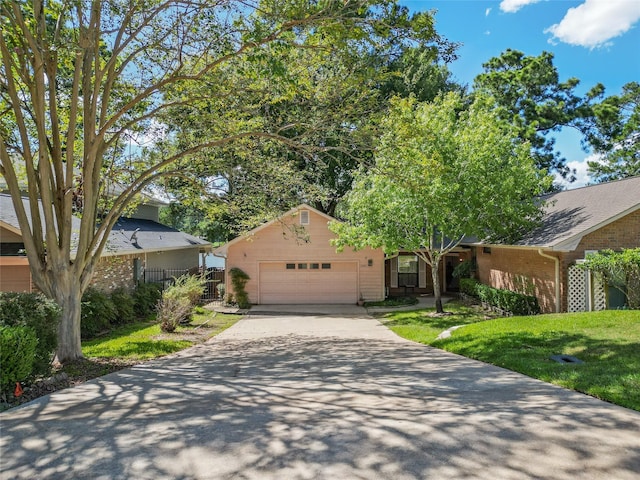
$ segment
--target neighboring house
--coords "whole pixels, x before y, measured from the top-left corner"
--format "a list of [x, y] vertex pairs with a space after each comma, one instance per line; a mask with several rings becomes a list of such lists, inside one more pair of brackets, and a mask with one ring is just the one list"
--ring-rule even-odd
[[[196, 270], [199, 265], [199, 255], [211, 249], [210, 243], [201, 239], [158, 223], [159, 208], [163, 203], [156, 202], [143, 204], [128, 218], [120, 218], [113, 229], [93, 277], [92, 285], [102, 290], [109, 291], [119, 287], [133, 288], [137, 281], [143, 280], [146, 271], [161, 269], [173, 271], [184, 270]], [[0, 291], [33, 291], [35, 287], [32, 283], [27, 257], [23, 253], [24, 247], [20, 230], [11, 198], [8, 194], [0, 194]], [[79, 230], [79, 219], [74, 217], [74, 229]]]
[[385, 295], [384, 282], [384, 255], [381, 249], [366, 248], [356, 252], [348, 248], [339, 254], [330, 242], [336, 236], [328, 229], [328, 224], [333, 218], [303, 203], [276, 219], [264, 224], [216, 249], [213, 253], [226, 259], [226, 286], [232, 292], [229, 271], [234, 268], [242, 269], [250, 278], [246, 285], [250, 302], [256, 304], [354, 304], [360, 300], [375, 301], [383, 299]]
[[614, 288], [607, 291], [598, 283], [596, 278], [576, 266], [588, 253], [606, 249], [640, 248], [640, 176], [627, 179], [564, 191], [543, 197], [547, 203], [542, 225], [514, 245], [473, 244], [479, 278], [482, 283], [496, 287], [537, 295], [543, 312], [598, 310], [623, 306], [624, 298]]

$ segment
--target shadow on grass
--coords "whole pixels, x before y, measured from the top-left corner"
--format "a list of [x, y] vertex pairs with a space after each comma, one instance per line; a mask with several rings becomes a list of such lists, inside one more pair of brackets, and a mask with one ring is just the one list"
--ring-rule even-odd
[[98, 346], [93, 347], [90, 351], [89, 355], [98, 357], [103, 356], [133, 358], [151, 358], [174, 353], [190, 346], [192, 342], [181, 340], [147, 340], [145, 341], [129, 341], [116, 346], [110, 345], [102, 349]]
[[90, 346], [97, 345], [103, 342], [126, 336], [130, 336], [149, 328], [157, 324], [155, 321], [142, 321], [118, 326], [114, 328], [107, 333], [103, 335], [82, 340], [83, 346]]
[[[536, 334], [529, 332], [515, 332], [493, 333], [489, 335], [468, 334], [461, 330], [448, 339], [436, 340], [431, 344], [435, 347], [522, 373], [532, 377], [573, 389], [636, 410], [640, 409], [640, 343], [618, 341], [606, 339], [595, 339], [586, 335], [553, 331]], [[574, 355], [585, 363], [559, 363], [549, 358], [556, 354]]]
[[447, 307], [446, 305], [444, 309], [447, 314], [440, 316], [436, 316], [434, 309], [421, 310], [409, 312], [400, 312], [387, 315], [383, 320], [384, 325], [390, 327], [409, 325], [414, 325], [431, 327], [436, 329], [445, 330], [453, 326], [470, 324], [489, 319], [486, 314], [476, 307], [472, 307], [460, 305], [455, 305]]

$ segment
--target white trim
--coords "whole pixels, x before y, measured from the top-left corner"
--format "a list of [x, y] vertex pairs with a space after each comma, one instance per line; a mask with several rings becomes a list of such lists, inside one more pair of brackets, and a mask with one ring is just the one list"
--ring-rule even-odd
[[21, 230], [18, 228], [1, 220], [0, 221], [0, 227], [4, 228], [12, 233], [13, 233], [22, 237]]
[[426, 263], [422, 258], [418, 256], [418, 288], [426, 288], [427, 284], [426, 273]]
[[398, 256], [396, 256], [392, 258], [390, 260], [390, 288], [398, 288]]

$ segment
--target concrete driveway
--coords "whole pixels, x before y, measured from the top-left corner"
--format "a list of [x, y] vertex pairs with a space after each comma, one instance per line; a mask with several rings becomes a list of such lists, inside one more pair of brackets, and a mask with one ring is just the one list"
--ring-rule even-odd
[[0, 458], [1, 478], [176, 479], [597, 479], [616, 480], [637, 479], [640, 471], [640, 414], [494, 367], [402, 340], [371, 318], [310, 315], [298, 316], [250, 315], [209, 343], [42, 398], [23, 407], [1, 414]]

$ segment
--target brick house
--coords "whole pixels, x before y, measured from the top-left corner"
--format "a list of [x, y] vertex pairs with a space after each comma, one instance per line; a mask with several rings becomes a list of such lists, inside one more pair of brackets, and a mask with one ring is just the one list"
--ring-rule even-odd
[[640, 176], [627, 179], [564, 191], [543, 197], [547, 204], [542, 225], [515, 245], [503, 245], [471, 243], [477, 264], [477, 274], [481, 282], [492, 286], [536, 295], [544, 312], [596, 310], [623, 306], [624, 299], [613, 289], [608, 290], [598, 283], [596, 278], [575, 266], [589, 253], [604, 249], [640, 248]]
[[279, 217], [262, 225], [214, 250], [214, 255], [225, 258], [227, 276], [226, 281], [227, 288], [232, 291], [229, 271], [233, 268], [241, 268], [250, 278], [245, 287], [252, 304], [354, 304], [360, 300], [382, 300], [384, 296], [384, 255], [381, 249], [366, 248], [356, 252], [348, 248], [339, 254], [329, 241], [336, 236], [328, 229], [328, 224], [333, 218], [307, 205], [302, 204]]
[[[166, 226], [159, 223], [159, 209], [162, 203], [156, 202], [148, 202], [141, 205], [127, 218], [120, 218], [110, 234], [107, 245], [96, 268], [92, 281], [92, 286], [107, 292], [119, 287], [130, 289], [134, 287], [137, 281], [143, 280], [146, 271], [161, 269], [176, 271], [197, 269], [199, 265], [199, 255], [210, 250], [211, 246], [209, 242]], [[0, 192], [0, 291], [32, 292], [36, 288], [32, 281], [27, 257], [21, 252], [24, 248], [20, 230], [10, 195]], [[79, 219], [74, 216], [73, 220], [79, 230]]]

